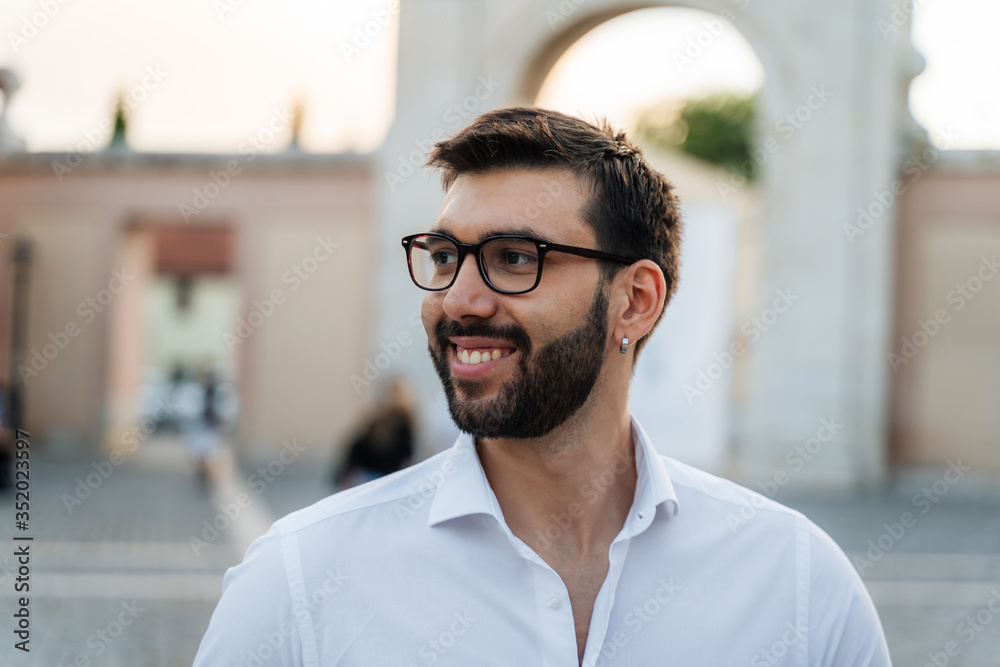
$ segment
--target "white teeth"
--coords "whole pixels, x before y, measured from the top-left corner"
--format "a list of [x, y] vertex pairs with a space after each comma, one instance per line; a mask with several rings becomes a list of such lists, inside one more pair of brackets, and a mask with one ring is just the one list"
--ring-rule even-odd
[[465, 364], [474, 365], [492, 360], [496, 360], [508, 355], [509, 353], [497, 348], [490, 350], [474, 350], [470, 351], [464, 348], [457, 348], [457, 355], [460, 361]]

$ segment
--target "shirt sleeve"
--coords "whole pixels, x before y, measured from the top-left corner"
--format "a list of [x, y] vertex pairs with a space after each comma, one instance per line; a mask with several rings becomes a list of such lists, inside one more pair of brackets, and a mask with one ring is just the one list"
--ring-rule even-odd
[[227, 570], [224, 577], [222, 596], [213, 614], [194, 661], [193, 667], [215, 667], [243, 665], [297, 667], [301, 665], [300, 644], [282, 550], [281, 536], [273, 526], [266, 534], [253, 542], [247, 551], [242, 563]]
[[833, 540], [813, 524], [810, 550], [811, 560], [809, 607], [810, 640], [809, 647], [809, 665], [820, 667], [891, 667], [891, 661], [883, 630], [876, 609], [863, 582], [845, 554]]

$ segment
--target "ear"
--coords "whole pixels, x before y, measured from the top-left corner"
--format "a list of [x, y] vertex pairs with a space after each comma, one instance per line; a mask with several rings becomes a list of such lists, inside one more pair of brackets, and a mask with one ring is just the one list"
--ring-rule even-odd
[[616, 341], [626, 336], [632, 345], [652, 329], [663, 308], [666, 295], [666, 284], [661, 268], [650, 260], [645, 259], [632, 264], [615, 279], [618, 309], [617, 320], [612, 324]]

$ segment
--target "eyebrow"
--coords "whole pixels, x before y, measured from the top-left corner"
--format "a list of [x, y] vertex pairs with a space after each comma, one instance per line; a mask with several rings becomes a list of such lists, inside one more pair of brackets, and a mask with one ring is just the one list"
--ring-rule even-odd
[[[491, 230], [486, 234], [480, 237], [477, 242], [480, 242], [486, 238], [501, 235], [508, 235], [525, 236], [545, 241], [550, 241], [535, 230], [527, 227], [499, 227]], [[456, 238], [456, 236], [447, 226], [432, 227], [430, 233], [437, 233]]]

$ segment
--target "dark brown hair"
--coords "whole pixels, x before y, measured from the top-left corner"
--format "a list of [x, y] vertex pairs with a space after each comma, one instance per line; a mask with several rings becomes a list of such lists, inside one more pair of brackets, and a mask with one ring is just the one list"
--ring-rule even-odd
[[[581, 212], [583, 220], [594, 230], [599, 250], [635, 259], [650, 259], [662, 269], [667, 288], [664, 309], [675, 291], [678, 281], [680, 240], [682, 228], [678, 204], [671, 185], [663, 175], [651, 167], [634, 144], [604, 119], [595, 124], [552, 110], [527, 107], [510, 107], [487, 112], [450, 139], [437, 143], [426, 164], [441, 169], [443, 185], [447, 190], [461, 174], [483, 174], [506, 170], [525, 169], [568, 168], [582, 183], [591, 185], [591, 196]], [[602, 274], [607, 282], [624, 267], [620, 264], [602, 261]], [[636, 341], [633, 349], [637, 355], [648, 336]]]

